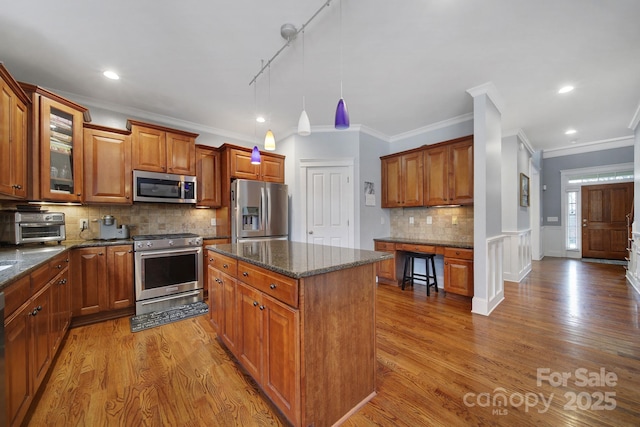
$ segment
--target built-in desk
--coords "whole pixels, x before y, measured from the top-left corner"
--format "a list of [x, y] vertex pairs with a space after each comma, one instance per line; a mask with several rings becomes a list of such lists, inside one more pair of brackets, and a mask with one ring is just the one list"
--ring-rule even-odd
[[379, 283], [384, 283], [400, 286], [405, 258], [407, 252], [430, 253], [442, 256], [444, 269], [444, 291], [471, 297], [473, 296], [473, 244], [461, 242], [397, 238], [375, 238], [375, 251], [382, 251], [394, 254], [394, 258], [379, 262], [376, 271]]

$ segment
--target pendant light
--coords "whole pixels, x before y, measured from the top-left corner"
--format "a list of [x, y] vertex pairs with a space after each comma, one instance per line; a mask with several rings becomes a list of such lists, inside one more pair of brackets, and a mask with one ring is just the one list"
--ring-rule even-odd
[[[265, 136], [264, 146], [265, 150], [272, 151], [276, 149], [275, 138], [273, 133], [271, 129], [269, 128]], [[270, 64], [269, 67], [269, 84], [268, 95], [269, 117], [269, 127], [271, 123], [271, 112], [270, 95], [271, 79]]]
[[341, 95], [336, 109], [335, 122], [335, 129], [349, 129], [349, 117], [347, 107], [345, 102], [343, 98], [343, 87], [342, 80], [343, 66], [343, 62], [342, 29], [342, 0], [340, 0], [340, 95]]
[[303, 30], [302, 35], [302, 48], [303, 70], [303, 105], [303, 109], [299, 119], [298, 128], [298, 134], [302, 136], [310, 135], [311, 131], [309, 118], [306, 112], [305, 105], [305, 94], [304, 96], [305, 88], [305, 47], [304, 38], [305, 34]]
[[[257, 115], [257, 81], [254, 87], [254, 117], [252, 121], [254, 126], [254, 142], [257, 138], [257, 121], [255, 116]], [[254, 144], [251, 155], [251, 161], [250, 159], [251, 164], [258, 165], [261, 163], [260, 152], [257, 146]]]

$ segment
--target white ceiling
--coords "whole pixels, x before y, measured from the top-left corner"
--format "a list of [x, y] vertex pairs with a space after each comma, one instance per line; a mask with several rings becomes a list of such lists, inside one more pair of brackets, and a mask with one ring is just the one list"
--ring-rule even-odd
[[[0, 9], [0, 59], [17, 79], [81, 97], [192, 122], [199, 127], [248, 140], [264, 134], [268, 124], [255, 125], [255, 112], [270, 113], [271, 126], [277, 139], [296, 129], [304, 92], [312, 127], [331, 127], [340, 93], [340, 11], [342, 7], [342, 69], [343, 91], [352, 123], [364, 126], [392, 141], [429, 125], [472, 113], [472, 99], [465, 90], [492, 81], [503, 101], [503, 131], [522, 129], [535, 149], [560, 147], [632, 136], [629, 125], [640, 100], [640, 0], [400, 0], [341, 0], [333, 0], [309, 25], [305, 33], [304, 78], [301, 35], [280, 54], [253, 87], [248, 84], [261, 68], [261, 60], [269, 60], [285, 42], [280, 35], [281, 24], [292, 23], [298, 28], [323, 5], [323, 0], [221, 1], [176, 0], [48, 1], [9, 1]], [[106, 69], [116, 70], [122, 77], [118, 82], [105, 79], [100, 73]], [[569, 83], [577, 88], [563, 97], [556, 93], [560, 86]], [[573, 137], [563, 134], [570, 126], [578, 131]]]

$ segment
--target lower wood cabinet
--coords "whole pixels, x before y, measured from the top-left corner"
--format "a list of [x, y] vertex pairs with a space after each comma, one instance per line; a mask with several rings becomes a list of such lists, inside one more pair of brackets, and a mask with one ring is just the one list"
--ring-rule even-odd
[[387, 242], [375, 242], [374, 246], [374, 250], [384, 252], [390, 253], [394, 255], [393, 259], [384, 260], [377, 263], [376, 268], [376, 273], [378, 280], [382, 282], [387, 281], [393, 281], [397, 280], [396, 275], [395, 244]]
[[70, 319], [69, 300], [70, 296], [68, 282], [68, 259], [66, 254], [61, 254], [29, 275], [19, 279], [5, 288], [6, 301], [5, 330], [5, 365], [11, 369], [6, 369], [6, 426], [20, 426], [31, 403], [50, 367], [51, 363], [68, 328]]
[[116, 246], [94, 247], [73, 249], [71, 257], [72, 303], [73, 316], [81, 316], [92, 315], [119, 309], [123, 309], [135, 307], [133, 264], [133, 245], [114, 245]]
[[473, 278], [473, 250], [465, 249], [446, 248], [444, 255], [444, 291], [471, 297], [474, 295]]

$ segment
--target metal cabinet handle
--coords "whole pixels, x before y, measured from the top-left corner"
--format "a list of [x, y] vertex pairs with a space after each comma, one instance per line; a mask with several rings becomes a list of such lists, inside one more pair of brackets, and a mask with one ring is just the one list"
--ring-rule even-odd
[[103, 254], [103, 252], [98, 253], [99, 256], [102, 256]]
[[227, 269], [228, 268], [228, 264], [223, 264], [223, 268]]
[[270, 289], [276, 289], [276, 284], [272, 284], [274, 283], [270, 284]]
[[265, 308], [264, 304], [263, 306], [262, 304], [259, 308], [260, 310], [264, 310]]
[[249, 273], [247, 272], [243, 272], [243, 276], [248, 277], [249, 275]]
[[253, 306], [258, 306], [258, 302], [256, 301], [254, 301], [253, 304]]
[[58, 270], [59, 269], [62, 269], [63, 268], [62, 265], [58, 264], [60, 265], [57, 265]]
[[209, 258], [209, 262], [213, 262], [215, 260], [213, 258]]

